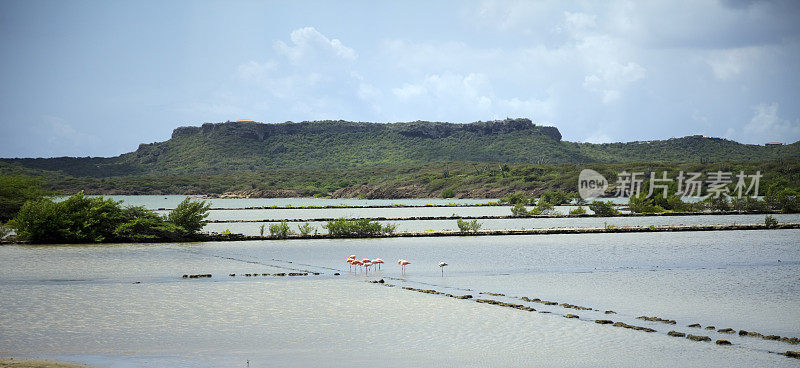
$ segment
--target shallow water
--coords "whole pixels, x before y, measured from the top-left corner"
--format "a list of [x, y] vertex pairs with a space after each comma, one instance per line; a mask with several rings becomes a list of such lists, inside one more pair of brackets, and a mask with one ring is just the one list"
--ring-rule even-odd
[[[248, 359], [252, 367], [279, 366], [643, 366], [796, 366], [798, 362], [768, 351], [800, 350], [796, 345], [686, 328], [690, 322], [800, 338], [800, 230], [527, 236], [260, 241], [221, 243], [75, 246], [0, 246], [0, 355], [46, 356], [113, 367], [164, 366], [243, 367]], [[400, 285], [530, 305], [549, 314], [517, 310], [400, 289]], [[380, 272], [351, 273], [343, 259], [351, 254], [387, 260]], [[615, 315], [521, 302], [521, 295], [616, 311]], [[730, 340], [736, 345], [728, 347], [666, 336], [671, 329]], [[227, 274], [288, 272], [308, 269], [322, 274], [296, 277], [231, 277]], [[653, 328], [659, 332], [647, 333], [592, 323], [600, 317]], [[634, 319], [641, 314], [677, 320], [674, 326]], [[182, 279], [186, 273], [212, 273], [211, 279]], [[411, 261], [404, 275], [394, 261], [400, 257]], [[392, 288], [363, 282], [379, 278], [398, 286]], [[565, 313], [576, 313], [581, 319], [564, 319]], [[479, 295], [481, 291], [507, 294], [502, 296]], [[437, 262], [449, 262], [442, 275]]]
[[[687, 225], [734, 224], [764, 223], [764, 215], [700, 215], [698, 216], [643, 216], [621, 217], [515, 218], [478, 220], [482, 225], [481, 229], [523, 229], [546, 228], [597, 228], [611, 225], [616, 226]], [[458, 230], [457, 220], [396, 220], [380, 222], [397, 225], [397, 231]], [[259, 235], [261, 225], [266, 224], [267, 229], [270, 222], [258, 222], [238, 223], [211, 223], [206, 226], [203, 231], [218, 232], [227, 230], [248, 235]], [[258, 219], [281, 218], [280, 215], [260, 214], [249, 214], [253, 212], [266, 212], [271, 210], [242, 210], [233, 212], [242, 212], [241, 219]], [[468, 208], [470, 213], [478, 215], [490, 213], [504, 215], [497, 208], [506, 209], [500, 206], [490, 208]], [[775, 214], [774, 217], [780, 222], [800, 222], [800, 214]], [[433, 216], [431, 209], [425, 208], [414, 208], [406, 212], [406, 216]], [[315, 213], [306, 218], [323, 217], [331, 213], [326, 210], [314, 210]], [[374, 216], [381, 212], [370, 209], [352, 217]], [[327, 232], [322, 227], [326, 222], [310, 222], [321, 233]], [[304, 222], [292, 222], [288, 224], [295, 233], [300, 231], [296, 228]], [[213, 211], [209, 219], [217, 219], [214, 213], [219, 211]], [[476, 210], [496, 209], [482, 212]]]
[[[365, 206], [388, 205], [422, 205], [431, 204], [436, 205], [459, 204], [479, 204], [494, 201], [497, 199], [461, 199], [453, 198], [447, 199], [437, 198], [405, 199], [358, 199], [344, 198], [340, 199], [326, 198], [209, 198], [202, 196], [189, 196], [194, 199], [207, 201], [215, 208], [234, 208], [284, 206]], [[174, 208], [188, 196], [183, 195], [111, 195], [103, 197], [119, 201], [123, 201], [123, 205], [138, 206], [154, 209], [164, 208], [169, 209]]]

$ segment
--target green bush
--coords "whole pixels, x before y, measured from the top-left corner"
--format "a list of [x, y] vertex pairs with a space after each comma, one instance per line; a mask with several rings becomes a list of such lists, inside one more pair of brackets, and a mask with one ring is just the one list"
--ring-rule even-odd
[[526, 217], [530, 216], [530, 214], [523, 203], [518, 203], [511, 208], [511, 212], [513, 217]]
[[500, 199], [499, 202], [501, 204], [513, 204], [511, 205], [521, 204], [526, 205], [531, 203], [531, 198], [527, 196], [521, 192], [515, 192], [517, 193], [508, 194]]
[[719, 197], [709, 196], [707, 197], [701, 201], [700, 200], [700, 205], [711, 211], [727, 211], [731, 210], [731, 204], [727, 196], [723, 195], [717, 196]]
[[778, 222], [776, 218], [770, 215], [766, 215], [764, 221], [766, 226], [770, 228], [775, 227], [778, 225]]
[[91, 198], [80, 192], [61, 202], [55, 202], [49, 199], [44, 199], [26, 202], [17, 215], [9, 224], [15, 229], [19, 238], [36, 243], [76, 243], [122, 241], [139, 241], [180, 240], [186, 237], [187, 233], [186, 229], [143, 207], [120, 208], [122, 203], [101, 197]]
[[578, 207], [569, 211], [569, 214], [572, 215], [581, 215], [586, 214], [586, 209], [582, 206], [578, 206]]
[[445, 189], [442, 193], [442, 198], [451, 198], [455, 197], [455, 193], [453, 189], [449, 188], [447, 189]]
[[205, 201], [193, 201], [187, 196], [174, 210], [170, 212], [167, 218], [172, 223], [182, 228], [188, 233], [193, 234], [199, 231], [209, 222], [204, 219], [208, 217], [211, 204]]
[[114, 230], [114, 238], [119, 240], [140, 241], [175, 240], [179, 240], [183, 238], [186, 233], [185, 229], [165, 220], [165, 218], [155, 213], [140, 206], [141, 207], [130, 207], [123, 209], [123, 216], [126, 221], [118, 225]]
[[298, 229], [302, 235], [306, 236], [313, 232], [315, 235], [317, 232], [317, 228], [309, 223], [307, 222], [302, 225], [298, 225]]
[[746, 196], [742, 198], [732, 198], [731, 203], [732, 210], [747, 212], [763, 212], [768, 210], [768, 206], [766, 201], [757, 198], [753, 198], [749, 196]]
[[558, 190], [547, 190], [541, 195], [537, 203], [541, 203], [543, 202], [548, 203], [552, 205], [557, 205], [567, 203], [571, 200], [570, 196], [562, 191]]
[[482, 226], [483, 225], [476, 220], [466, 221], [461, 218], [460, 218], [458, 219], [457, 220], [457, 225], [460, 230], [462, 233], [469, 232], [475, 232], [479, 230]]
[[769, 188], [764, 198], [765, 201], [770, 208], [774, 210], [779, 210], [784, 213], [796, 213], [800, 212], [800, 189], [788, 187], [782, 187], [778, 185], [774, 185]]
[[546, 215], [553, 214], [554, 212], [554, 205], [546, 201], [541, 201], [541, 199], [533, 209], [529, 211], [529, 214], [536, 215], [542, 215], [542, 214]]
[[265, 231], [266, 226], [265, 224], [261, 224], [259, 228], [260, 237], [261, 235], [263, 238]]
[[379, 222], [368, 219], [352, 219], [338, 218], [340, 219], [331, 220], [321, 227], [327, 229], [330, 235], [336, 237], [356, 237], [375, 236], [393, 233], [397, 226], [392, 224], [381, 225]]
[[4, 222], [9, 220], [15, 216], [27, 201], [43, 199], [48, 194], [42, 188], [44, 181], [38, 177], [32, 177], [20, 175], [4, 175], [0, 177], [0, 222]]
[[101, 197], [91, 198], [84, 196], [82, 191], [65, 200], [57, 203], [49, 199], [44, 199], [26, 202], [22, 207], [17, 215], [11, 222], [12, 227], [16, 230], [20, 239], [38, 243], [51, 243], [56, 242], [75, 243], [98, 242], [115, 240], [114, 230], [126, 220], [123, 211], [118, 202]]
[[288, 222], [284, 220], [279, 223], [271, 224], [269, 226], [270, 235], [273, 237], [282, 239], [287, 237], [293, 233], [290, 229]]
[[599, 216], [609, 216], [619, 214], [619, 211], [614, 207], [613, 202], [609, 201], [603, 202], [605, 201], [593, 201], [588, 207], [596, 214]]
[[3, 224], [0, 224], [0, 240], [4, 238], [9, 235], [12, 230], [11, 228]]

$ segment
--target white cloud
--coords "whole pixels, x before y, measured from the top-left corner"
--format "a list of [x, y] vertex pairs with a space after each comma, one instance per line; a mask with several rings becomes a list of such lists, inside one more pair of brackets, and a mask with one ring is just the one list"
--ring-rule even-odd
[[282, 41], [275, 41], [275, 50], [288, 57], [291, 61], [296, 62], [319, 58], [324, 59], [331, 59], [335, 58], [347, 60], [355, 60], [357, 56], [356, 52], [352, 48], [345, 46], [339, 39], [330, 39], [318, 31], [313, 27], [306, 27], [292, 31], [290, 38], [293, 45], [288, 45]]
[[268, 78], [277, 68], [277, 63], [274, 61], [268, 61], [264, 63], [259, 63], [255, 61], [249, 61], [238, 66], [238, 76], [245, 80], [262, 81]]
[[763, 143], [767, 141], [776, 141], [786, 143], [792, 143], [800, 139], [800, 119], [795, 119], [794, 122], [780, 117], [778, 114], [779, 105], [775, 102], [770, 103], [762, 103], [753, 107], [754, 114], [750, 121], [744, 126], [741, 137], [744, 141], [754, 143]]
[[722, 80], [727, 80], [739, 75], [748, 68], [757, 65], [757, 61], [765, 50], [759, 47], [748, 47], [742, 48], [715, 50], [710, 51], [704, 60], [708, 65], [716, 78]]
[[405, 83], [402, 88], [393, 88], [392, 90], [393, 94], [402, 100], [406, 100], [424, 95], [428, 92], [426, 88], [422, 85], [418, 85]]
[[595, 74], [586, 76], [584, 80], [583, 87], [591, 91], [600, 92], [603, 96], [602, 102], [605, 104], [616, 102], [621, 97], [621, 90], [628, 85], [645, 77], [645, 69], [636, 63], [630, 62], [624, 65], [614, 62], [598, 67], [596, 71], [599, 75]]
[[595, 131], [584, 139], [584, 142], [593, 143], [609, 143], [613, 141], [611, 137], [605, 133], [601, 131]]

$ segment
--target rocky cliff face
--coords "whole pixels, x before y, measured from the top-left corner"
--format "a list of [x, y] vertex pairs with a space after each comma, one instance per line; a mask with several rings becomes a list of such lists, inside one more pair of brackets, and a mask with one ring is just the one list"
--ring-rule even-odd
[[261, 141], [270, 136], [279, 135], [306, 134], [347, 134], [372, 132], [377, 133], [396, 133], [406, 137], [429, 138], [433, 139], [446, 137], [462, 132], [467, 132], [482, 135], [491, 135], [504, 134], [521, 131], [548, 136], [556, 140], [561, 140], [561, 135], [557, 128], [546, 126], [538, 126], [532, 123], [530, 119], [520, 118], [462, 124], [435, 122], [419, 122], [385, 124], [341, 121], [320, 121], [310, 122], [270, 124], [246, 122], [205, 123], [199, 127], [179, 127], [173, 131], [172, 138], [176, 138], [200, 134], [219, 134], [246, 139]]

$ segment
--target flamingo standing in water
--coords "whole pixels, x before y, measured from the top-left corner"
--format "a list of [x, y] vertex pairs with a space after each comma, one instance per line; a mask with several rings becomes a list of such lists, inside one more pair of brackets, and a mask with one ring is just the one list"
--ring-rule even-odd
[[373, 265], [374, 264], [377, 264], [378, 270], [380, 270], [380, 265], [384, 263], [385, 263], [382, 259], [378, 258], [376, 258], [372, 260]]
[[350, 255], [352, 256], [348, 257], [346, 261], [349, 264], [349, 268], [351, 272], [353, 269], [353, 261], [355, 261], [355, 255]]
[[405, 271], [405, 266], [411, 263], [411, 262], [408, 261], [403, 259], [399, 259], [398, 262], [399, 266], [400, 264], [402, 268], [402, 272], [404, 275]]
[[367, 273], [368, 275], [369, 268], [372, 264], [373, 263], [369, 260], [368, 260], [361, 262], [364, 264], [365, 268], [366, 275]]
[[356, 269], [356, 273], [358, 269], [358, 266], [362, 266], [363, 265], [362, 261], [357, 260], [353, 260], [353, 266], [354, 264], [357, 268]]
[[448, 265], [447, 263], [443, 262], [439, 262], [438, 266], [441, 268], [442, 272], [442, 276], [443, 278], [443, 273], [444, 267]]

